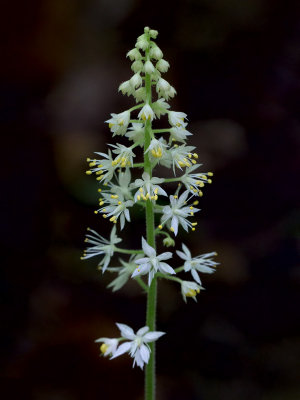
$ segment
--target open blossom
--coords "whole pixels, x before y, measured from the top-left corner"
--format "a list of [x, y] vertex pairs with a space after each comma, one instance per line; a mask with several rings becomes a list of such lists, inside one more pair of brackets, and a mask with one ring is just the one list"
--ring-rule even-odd
[[135, 334], [132, 328], [131, 329], [128, 325], [118, 323], [116, 324], [120, 330], [122, 337], [130, 341], [121, 344], [111, 357], [113, 359], [123, 354], [128, 352], [130, 356], [134, 359], [133, 364], [133, 368], [136, 364], [143, 370], [144, 364], [148, 363], [150, 356], [151, 351], [148, 343], [153, 342], [160, 338], [166, 332], [154, 331], [149, 331], [149, 327], [146, 326], [138, 330]]
[[148, 173], [144, 172], [142, 175], [142, 179], [136, 179], [134, 183], [132, 185], [133, 188], [139, 188], [134, 197], [135, 202], [139, 201], [140, 200], [148, 200], [148, 199], [156, 201], [158, 199], [158, 195], [168, 196], [167, 195], [167, 194], [159, 185], [159, 184], [164, 182], [164, 179], [155, 177], [150, 178], [150, 176]]
[[193, 258], [190, 251], [186, 245], [182, 244], [182, 248], [183, 252], [181, 251], [176, 251], [178, 256], [185, 261], [184, 266], [184, 271], [186, 272], [190, 271], [194, 279], [197, 283], [201, 285], [201, 280], [199, 276], [198, 272], [211, 274], [215, 272], [215, 266], [219, 264], [211, 259], [218, 254], [216, 252], [206, 253], [199, 256]]
[[109, 264], [110, 260], [114, 253], [116, 244], [121, 242], [123, 239], [118, 238], [116, 234], [116, 227], [114, 226], [111, 232], [110, 237], [110, 241], [104, 238], [95, 231], [89, 228], [87, 229], [90, 233], [86, 235], [85, 242], [92, 245], [86, 249], [81, 259], [87, 259], [96, 256], [105, 254], [103, 258], [98, 265], [102, 267], [102, 271], [104, 272]]
[[116, 164], [113, 164], [113, 160], [111, 151], [109, 148], [108, 153], [108, 154], [100, 152], [96, 152], [95, 154], [97, 154], [103, 157], [103, 158], [99, 160], [97, 159], [93, 159], [87, 158], [87, 162], [89, 162], [89, 165], [90, 169], [86, 171], [86, 174], [89, 175], [93, 173], [97, 174], [97, 180], [106, 183], [112, 179], [114, 173], [117, 166]]
[[162, 78], [159, 78], [157, 83], [156, 86], [156, 90], [159, 96], [165, 98], [168, 102], [169, 98], [175, 97], [176, 91], [167, 81]]
[[110, 127], [111, 132], [113, 132], [113, 136], [118, 135], [124, 135], [126, 132], [129, 123], [130, 117], [130, 111], [126, 111], [119, 114], [116, 114], [112, 113], [111, 116], [112, 118], [106, 121], [105, 122], [109, 124], [109, 129]]
[[189, 192], [185, 190], [178, 199], [178, 195], [170, 196], [170, 205], [164, 206], [162, 210], [163, 214], [161, 218], [161, 223], [162, 225], [166, 223], [170, 226], [170, 229], [176, 236], [178, 232], [178, 226], [181, 225], [187, 232], [189, 227], [193, 229], [198, 224], [195, 222], [190, 222], [187, 217], [193, 216], [195, 212], [199, 212], [199, 209], [192, 206], [188, 206], [186, 205]]
[[116, 351], [118, 344], [118, 339], [111, 338], [107, 338], [103, 337], [95, 340], [95, 343], [102, 343], [100, 347], [100, 351], [103, 356], [113, 355]]
[[117, 145], [110, 144], [110, 146], [114, 148], [115, 149], [111, 151], [115, 154], [117, 154], [117, 157], [112, 161], [112, 165], [124, 168], [125, 167], [132, 166], [133, 162], [133, 157], [135, 157], [135, 155], [132, 150], [132, 147], [127, 147], [121, 144], [117, 143]]
[[[184, 175], [183, 175], [179, 178], [181, 182], [185, 185], [186, 189], [188, 190], [195, 195], [199, 195], [200, 197], [203, 195], [202, 190], [198, 189], [204, 187], [205, 183], [212, 183], [210, 177], [214, 176], [212, 172], [204, 173], [194, 173], [195, 170], [201, 166], [201, 164], [194, 164], [194, 165], [187, 169]], [[193, 154], [194, 158], [198, 157], [196, 153]]]
[[121, 230], [125, 227], [125, 219], [130, 223], [130, 215], [129, 208], [133, 207], [134, 202], [131, 200], [127, 200], [125, 201], [122, 195], [106, 193], [104, 192], [100, 201], [101, 208], [96, 212], [101, 212], [104, 218], [109, 218], [110, 222], [117, 223], [118, 217], [120, 220], [120, 224]]
[[172, 252], [166, 252], [156, 256], [156, 250], [148, 244], [146, 240], [142, 237], [142, 246], [144, 253], [147, 257], [140, 258], [135, 262], [139, 265], [133, 273], [131, 277], [148, 274], [148, 285], [150, 286], [155, 273], [159, 271], [166, 274], [175, 274], [174, 269], [164, 262], [161, 262], [172, 258]]
[[195, 148], [194, 146], [188, 146], [182, 145], [178, 146], [177, 144], [170, 149], [171, 157], [172, 155], [173, 166], [173, 170], [175, 174], [175, 166], [181, 169], [181, 171], [183, 167], [190, 167], [194, 164], [196, 164], [196, 160], [193, 158], [198, 158], [198, 156], [196, 153], [192, 153]]
[[133, 141], [134, 143], [138, 143], [141, 147], [144, 145], [145, 131], [145, 127], [143, 123], [132, 123], [132, 125], [126, 133], [125, 136], [129, 138], [128, 139]]
[[175, 126], [177, 127], [172, 127], [170, 130], [170, 138], [169, 142], [174, 141], [184, 142], [187, 140], [187, 136], [191, 136], [193, 134], [191, 133], [183, 127], [179, 127]]

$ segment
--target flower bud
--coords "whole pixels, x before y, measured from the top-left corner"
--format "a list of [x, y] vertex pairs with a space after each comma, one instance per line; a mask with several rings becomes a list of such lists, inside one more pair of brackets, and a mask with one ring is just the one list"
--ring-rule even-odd
[[163, 241], [164, 246], [168, 247], [175, 246], [175, 242], [174, 239], [173, 239], [170, 237], [166, 237]]
[[156, 39], [158, 35], [158, 31], [156, 30], [150, 30], [149, 34], [150, 33], [151, 38]]
[[139, 60], [143, 57], [142, 56], [138, 49], [135, 48], [131, 50], [127, 53], [126, 57], [129, 57], [131, 61], [135, 60]]
[[141, 86], [142, 84], [142, 79], [139, 73], [135, 73], [137, 74], [134, 74], [130, 80], [130, 84], [135, 88]]
[[139, 60], [136, 60], [131, 66], [132, 71], [134, 71], [136, 73], [141, 72], [143, 68], [143, 62]]
[[167, 60], [161, 59], [157, 62], [156, 67], [159, 71], [163, 73], [167, 72], [168, 68], [169, 70], [170, 64], [166, 61]]
[[160, 49], [157, 45], [153, 45], [149, 53], [151, 58], [153, 58], [157, 60], [158, 60], [162, 59], [163, 55], [162, 51]]
[[144, 66], [145, 73], [149, 74], [153, 74], [151, 73], [155, 72], [155, 69], [151, 61], [146, 61], [145, 65]]

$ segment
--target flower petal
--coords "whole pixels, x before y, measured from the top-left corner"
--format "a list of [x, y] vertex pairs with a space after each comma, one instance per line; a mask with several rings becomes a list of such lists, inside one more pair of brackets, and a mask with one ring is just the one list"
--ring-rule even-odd
[[199, 276], [196, 270], [194, 268], [193, 270], [192, 268], [191, 273], [195, 281], [201, 285], [201, 281]]
[[145, 326], [141, 328], [137, 331], [136, 335], [138, 336], [142, 336], [147, 332], [149, 331], [149, 327], [147, 326]]
[[175, 274], [176, 274], [176, 273], [173, 268], [166, 263], [162, 262], [160, 263], [159, 264], [159, 270], [164, 273]]
[[115, 352], [110, 359], [116, 358], [117, 357], [125, 353], [129, 350], [131, 346], [131, 342], [128, 342], [121, 344]]
[[142, 237], [142, 247], [145, 254], [149, 257], [154, 257], [156, 256], [156, 252], [154, 248], [149, 245], [146, 240]]
[[149, 360], [150, 356], [150, 351], [146, 345], [142, 344], [139, 350], [142, 360], [147, 364]]
[[158, 256], [157, 257], [158, 260], [161, 261], [166, 260], [172, 258], [173, 255], [172, 252], [165, 252], [163, 253]]
[[163, 335], [167, 333], [159, 331], [158, 331], [154, 331], [152, 332], [148, 332], [145, 336], [144, 334], [143, 341], [146, 343], [155, 341], [161, 337]]
[[117, 326], [120, 330], [122, 337], [123, 337], [127, 339], [134, 340], [136, 336], [134, 333], [134, 331], [128, 326], [124, 324], [118, 323], [116, 323]]

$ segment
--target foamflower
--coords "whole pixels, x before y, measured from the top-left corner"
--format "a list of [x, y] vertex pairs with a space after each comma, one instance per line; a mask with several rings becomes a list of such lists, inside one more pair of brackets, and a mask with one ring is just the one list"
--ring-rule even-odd
[[110, 119], [106, 121], [105, 122], [109, 124], [109, 129], [110, 127], [111, 132], [113, 132], [113, 136], [118, 135], [124, 135], [126, 132], [129, 123], [130, 117], [130, 111], [124, 111], [124, 112], [117, 114], [112, 113]]
[[182, 251], [176, 251], [178, 256], [185, 261], [184, 266], [184, 271], [186, 272], [190, 271], [194, 279], [197, 283], [201, 285], [201, 280], [199, 276], [198, 272], [211, 274], [215, 272], [215, 266], [219, 264], [211, 259], [218, 254], [216, 252], [206, 253], [193, 258], [190, 251], [185, 244], [182, 244]]
[[111, 338], [107, 338], [103, 337], [95, 340], [95, 343], [102, 343], [100, 347], [100, 351], [103, 356], [113, 355], [116, 351], [118, 344], [118, 339]]
[[130, 356], [134, 359], [133, 363], [133, 367], [136, 365], [143, 369], [145, 363], [147, 365], [149, 360], [151, 351], [148, 343], [153, 342], [160, 338], [166, 332], [154, 331], [149, 331], [149, 327], [145, 326], [134, 333], [133, 329], [127, 325], [119, 323], [116, 324], [120, 330], [122, 337], [129, 340], [128, 342], [122, 343], [114, 353], [111, 358], [111, 360], [123, 354], [128, 352]]
[[156, 250], [148, 244], [146, 240], [142, 236], [142, 248], [146, 257], [141, 258], [135, 261], [138, 265], [134, 272], [133, 271], [132, 277], [148, 274], [148, 285], [150, 286], [155, 273], [159, 271], [165, 274], [175, 274], [174, 270], [171, 266], [164, 262], [161, 262], [172, 258], [172, 252], [165, 252], [159, 255], [156, 254]]
[[187, 302], [187, 299], [185, 298], [189, 297], [193, 299], [193, 300], [197, 302], [196, 296], [199, 294], [201, 289], [205, 289], [204, 288], [194, 282], [190, 281], [182, 281], [181, 284], [181, 290], [182, 296], [184, 301]]

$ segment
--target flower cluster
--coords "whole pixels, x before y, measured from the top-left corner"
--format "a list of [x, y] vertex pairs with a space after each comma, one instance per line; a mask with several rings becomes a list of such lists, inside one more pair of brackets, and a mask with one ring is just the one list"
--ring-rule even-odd
[[[205, 185], [211, 183], [212, 172], [202, 172], [195, 146], [187, 145], [187, 140], [192, 134], [188, 129], [187, 113], [172, 110], [168, 101], [175, 96], [177, 90], [161, 75], [167, 72], [170, 66], [160, 49], [155, 42], [158, 32], [145, 27], [144, 33], [138, 37], [135, 47], [127, 53], [134, 74], [119, 86], [119, 90], [123, 95], [132, 96], [137, 104], [127, 110], [112, 114], [106, 122], [113, 137], [122, 136], [122, 144], [126, 138], [130, 141], [128, 146], [118, 143], [110, 144], [107, 153], [97, 151], [95, 158], [88, 158], [88, 175], [94, 174], [99, 184], [99, 205], [95, 212], [113, 224], [109, 240], [104, 238], [94, 230], [89, 229], [85, 239], [88, 245], [81, 259], [87, 259], [94, 256], [100, 256], [99, 269], [118, 274], [108, 285], [113, 291], [120, 290], [131, 278], [147, 292], [153, 289], [153, 281], [160, 279], [168, 279], [180, 284], [180, 289], [184, 302], [189, 298], [195, 299], [203, 288], [199, 273], [213, 273], [218, 263], [213, 260], [216, 253], [212, 252], [192, 257], [191, 252], [186, 245], [182, 243], [182, 251], [157, 252], [155, 244], [172, 247], [181, 228], [187, 232], [196, 230], [195, 214], [201, 210], [197, 206]], [[133, 365], [137, 365], [141, 368], [148, 363], [154, 341], [163, 335], [163, 332], [150, 331], [148, 325], [153, 327], [154, 323], [147, 321], [146, 326], [135, 332], [125, 324], [117, 324], [121, 334], [121, 338], [98, 338], [101, 354], [112, 359], [127, 352], [134, 360]], [[147, 235], [145, 239], [141, 233], [141, 248], [132, 250], [117, 247], [121, 240], [117, 235], [117, 230], [123, 230], [131, 220], [136, 207], [145, 210], [147, 223]], [[156, 122], [164, 117], [169, 128], [159, 129], [152, 129], [152, 121]], [[185, 263], [180, 267], [174, 268], [171, 261], [176, 254]], [[159, 175], [164, 168], [170, 169], [173, 175], [170, 179]], [[128, 258], [120, 258], [118, 266], [112, 266], [111, 259], [117, 254]], [[181, 279], [178, 273], [191, 273], [192, 281]], [[167, 193], [167, 184], [177, 184], [177, 189], [170, 194]], [[142, 153], [144, 162], [136, 162], [138, 152]]]

